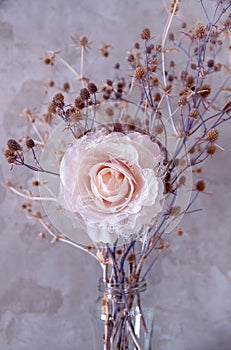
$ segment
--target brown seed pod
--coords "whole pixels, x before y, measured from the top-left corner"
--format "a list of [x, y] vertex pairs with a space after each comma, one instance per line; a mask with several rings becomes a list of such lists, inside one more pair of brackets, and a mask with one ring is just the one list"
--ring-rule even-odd
[[196, 185], [196, 190], [200, 191], [200, 192], [204, 191], [205, 187], [205, 182], [202, 180], [201, 180], [197, 182]]
[[161, 94], [158, 92], [156, 92], [153, 99], [155, 102], [159, 102], [161, 99]]
[[55, 84], [53, 80], [49, 81], [48, 85], [50, 86], [48, 87], [54, 87]]
[[149, 28], [144, 28], [141, 32], [141, 39], [144, 40], [150, 40], [151, 36], [151, 33]]
[[19, 151], [21, 150], [21, 146], [20, 145], [17, 141], [13, 139], [9, 139], [7, 142], [7, 145], [10, 151]]
[[157, 125], [154, 130], [155, 132], [155, 134], [161, 134], [163, 132], [164, 128], [161, 124], [159, 125]]
[[82, 99], [83, 100], [88, 100], [90, 97], [90, 93], [88, 89], [86, 88], [82, 88], [80, 91], [80, 96]]
[[198, 24], [195, 28], [193, 34], [194, 38], [198, 38], [202, 39], [206, 34], [206, 30], [204, 26], [202, 24]]
[[194, 118], [192, 119], [197, 119], [199, 115], [199, 113], [198, 109], [194, 108], [192, 108], [189, 113], [189, 117]]
[[4, 152], [4, 156], [7, 158], [11, 157], [15, 155], [14, 151], [12, 151], [8, 149], [7, 148]]
[[206, 84], [202, 86], [197, 92], [197, 93], [201, 95], [201, 97], [205, 98], [208, 97], [211, 91], [211, 89], [210, 85]]
[[169, 39], [170, 41], [174, 41], [174, 37], [175, 38], [173, 33], [170, 33], [169, 35]]
[[88, 89], [90, 93], [91, 94], [95, 94], [96, 93], [98, 89], [96, 85], [92, 82], [91, 81], [88, 85]]
[[194, 84], [195, 80], [193, 76], [191, 75], [187, 75], [186, 80], [186, 85], [188, 86], [192, 86]]
[[138, 51], [140, 49], [140, 45], [137, 41], [134, 45], [134, 49], [135, 47]]
[[141, 67], [137, 67], [134, 73], [134, 78], [137, 79], [141, 79], [141, 80], [145, 78], [146, 74], [146, 69], [144, 67], [140, 66]]
[[182, 96], [179, 100], [178, 102], [178, 106], [181, 107], [186, 105], [187, 103], [187, 97], [186, 96]]
[[64, 97], [62, 93], [57, 93], [54, 97], [52, 102], [55, 107], [62, 108], [64, 107]]
[[26, 146], [30, 149], [34, 147], [35, 147], [35, 143], [34, 140], [30, 138], [31, 139], [27, 139], [26, 142]]
[[172, 216], [178, 216], [179, 215], [181, 211], [181, 207], [179, 206], [174, 206], [170, 208], [169, 211], [169, 215]]
[[167, 94], [169, 94], [171, 92], [172, 88], [172, 84], [167, 84], [164, 88], [164, 92]]
[[177, 233], [180, 238], [183, 234], [183, 232], [182, 228], [179, 228]]
[[85, 103], [81, 97], [77, 97], [75, 100], [75, 104], [76, 108], [81, 109], [83, 109], [85, 107]]
[[215, 154], [216, 150], [216, 146], [213, 144], [211, 144], [207, 146], [207, 152], [210, 156], [211, 155]]
[[213, 59], [209, 59], [207, 63], [207, 66], [210, 68], [214, 66], [214, 60]]
[[44, 58], [43, 62], [45, 63], [43, 64], [47, 64], [47, 65], [51, 63], [51, 59], [49, 58]]
[[207, 132], [205, 137], [208, 141], [213, 142], [214, 142], [218, 139], [219, 133], [217, 129], [215, 128], [210, 129], [208, 132]]
[[197, 66], [195, 63], [191, 63], [191, 65], [190, 66], [192, 70], [196, 70]]
[[70, 84], [67, 82], [66, 81], [63, 85], [63, 90], [68, 93], [70, 90]]
[[17, 161], [17, 155], [14, 155], [7, 158], [8, 163], [12, 164], [15, 163], [16, 159]]
[[51, 114], [55, 114], [56, 113], [56, 109], [54, 105], [55, 104], [50, 103], [48, 106], [47, 112]]

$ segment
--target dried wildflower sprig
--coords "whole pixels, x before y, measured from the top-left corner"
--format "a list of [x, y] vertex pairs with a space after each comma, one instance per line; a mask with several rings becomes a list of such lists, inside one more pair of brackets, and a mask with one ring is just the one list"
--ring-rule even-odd
[[8, 162], [9, 163], [13, 165], [20, 165], [37, 172], [41, 172], [59, 176], [59, 174], [48, 170], [43, 169], [40, 164], [35, 153], [34, 147], [36, 146], [34, 140], [29, 138], [30, 139], [26, 139], [26, 146], [29, 151], [30, 149], [32, 153], [36, 164], [35, 166], [27, 163], [25, 161], [25, 155], [24, 157], [25, 150], [24, 150], [22, 145], [19, 144], [19, 142], [13, 139], [8, 139], [7, 144], [8, 148], [5, 150], [4, 154]]

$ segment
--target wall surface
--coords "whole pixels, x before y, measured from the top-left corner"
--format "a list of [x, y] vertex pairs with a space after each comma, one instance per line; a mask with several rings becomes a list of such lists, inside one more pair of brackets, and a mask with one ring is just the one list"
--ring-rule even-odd
[[[0, 0], [0, 63], [1, 147], [3, 151], [7, 139], [29, 134], [29, 127], [21, 113], [26, 106], [35, 113], [68, 78], [74, 92], [77, 86], [70, 72], [61, 64], [51, 69], [41, 62], [49, 50], [62, 50], [62, 56], [78, 70], [80, 57], [80, 52], [72, 46], [71, 36], [87, 34], [92, 42], [92, 50], [84, 60], [92, 80], [101, 81], [110, 76], [111, 68], [117, 61], [123, 61], [144, 26], [150, 27], [154, 36], [158, 41], [166, 18], [166, 11], [163, 1], [117, 0], [85, 0], [49, 0], [45, 1], [25, 0]], [[148, 278], [148, 288], [145, 298], [155, 309], [154, 350], [231, 350], [231, 238], [230, 229], [231, 221], [230, 210], [231, 190], [230, 161], [231, 153], [230, 130], [231, 124], [221, 130], [219, 144], [227, 150], [217, 153], [212, 160], [206, 163], [205, 176], [207, 188], [198, 200], [197, 207], [204, 210], [184, 219], [184, 235], [174, 240], [170, 251], [159, 259]], [[62, 244], [51, 244], [49, 239], [39, 240], [38, 235], [40, 228], [26, 220], [21, 208], [22, 201], [0, 185], [0, 350], [57, 350], [94, 349], [89, 313], [97, 297], [97, 285], [101, 270], [88, 255]], [[10, 173], [9, 166], [1, 155], [0, 182], [28, 183], [32, 181], [31, 175], [20, 167]], [[177, 21], [191, 21], [201, 14], [198, 1], [184, 0]], [[102, 58], [99, 49], [103, 43], [110, 43], [113, 57]], [[60, 85], [49, 91], [47, 96], [43, 93], [50, 79], [55, 79]], [[208, 5], [211, 9], [215, 1], [207, 0]]]

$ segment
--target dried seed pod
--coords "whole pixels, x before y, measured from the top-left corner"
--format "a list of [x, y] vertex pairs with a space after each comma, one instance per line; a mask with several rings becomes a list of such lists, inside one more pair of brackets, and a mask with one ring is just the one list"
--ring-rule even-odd
[[51, 63], [51, 59], [49, 58], [44, 58], [43, 62], [45, 63], [43, 64], [47, 64], [47, 65]]
[[20, 145], [17, 141], [13, 139], [10, 139], [7, 141], [7, 145], [10, 151], [20, 151], [22, 149]]
[[135, 48], [139, 50], [140, 49], [140, 45], [137, 41], [134, 45], [134, 49]]
[[189, 117], [194, 118], [192, 119], [197, 119], [199, 115], [199, 113], [198, 109], [194, 108], [192, 108], [189, 113]]
[[70, 90], [70, 84], [67, 82], [66, 81], [63, 85], [63, 90], [68, 93]]
[[179, 100], [178, 102], [178, 106], [181, 107], [186, 105], [187, 103], [187, 97], [186, 96], [182, 96]]
[[207, 65], [209, 68], [213, 67], [214, 65], [214, 61], [215, 60], [212, 59], [208, 60]]
[[170, 41], [174, 41], [175, 38], [173, 33], [170, 33], [169, 35], [169, 39]]
[[202, 86], [197, 92], [197, 93], [201, 95], [201, 97], [205, 98], [208, 97], [211, 91], [211, 89], [210, 85], [206, 84]]
[[49, 81], [48, 85], [50, 86], [48, 87], [54, 87], [55, 84], [53, 80]]
[[83, 109], [85, 107], [85, 103], [81, 97], [77, 97], [75, 100], [75, 104], [76, 108], [81, 109]]
[[151, 33], [149, 28], [144, 28], [141, 33], [141, 39], [144, 40], [150, 40], [151, 36]]
[[183, 234], [183, 232], [182, 228], [179, 228], [177, 233], [180, 238]]
[[211, 144], [207, 146], [207, 152], [210, 156], [211, 155], [215, 154], [216, 150], [216, 146], [213, 144]]
[[15, 155], [14, 151], [12, 151], [8, 149], [7, 148], [4, 152], [4, 156], [7, 158], [11, 157]]
[[161, 134], [163, 132], [164, 128], [162, 125], [157, 125], [154, 130], [155, 132], [155, 134]]
[[214, 142], [218, 139], [219, 133], [217, 129], [215, 128], [210, 129], [208, 132], [207, 132], [205, 137], [208, 141], [213, 142]]
[[57, 93], [54, 97], [52, 102], [54, 106], [62, 109], [64, 106], [64, 95], [63, 97], [62, 93]]
[[191, 63], [190, 67], [191, 67], [192, 70], [196, 70], [197, 69], [197, 65], [195, 63]]
[[161, 99], [161, 94], [158, 92], [156, 92], [153, 98], [153, 99], [155, 102], [159, 102]]
[[88, 89], [90, 93], [91, 94], [95, 94], [96, 93], [98, 89], [96, 85], [94, 83], [90, 82], [88, 85]]
[[80, 96], [82, 99], [83, 100], [88, 100], [90, 97], [90, 93], [88, 89], [86, 88], [82, 88], [80, 91]]
[[200, 192], [204, 191], [205, 187], [205, 182], [202, 180], [201, 180], [197, 182], [196, 185], [196, 190], [200, 191]]
[[172, 216], [178, 216], [179, 215], [181, 211], [181, 207], [179, 206], [174, 206], [170, 208], [169, 211], [169, 215]]
[[186, 80], [186, 85], [188, 86], [192, 86], [194, 84], [195, 80], [193, 76], [191, 75], [187, 75]]
[[136, 79], [141, 79], [141, 80], [145, 78], [146, 74], [146, 70], [145, 68], [140, 66], [141, 67], [137, 67], [134, 73], [135, 80]]
[[30, 138], [31, 139], [27, 139], [26, 142], [26, 146], [30, 149], [34, 147], [35, 147], [35, 143], [34, 140]]

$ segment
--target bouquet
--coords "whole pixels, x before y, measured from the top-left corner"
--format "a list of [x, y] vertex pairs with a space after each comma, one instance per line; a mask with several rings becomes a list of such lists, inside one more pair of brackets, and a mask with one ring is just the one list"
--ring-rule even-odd
[[[179, 10], [180, 1], [175, 0], [170, 4], [168, 18], [163, 33], [161, 43], [156, 43], [149, 28], [143, 28], [137, 41], [127, 55], [128, 71], [126, 76], [122, 75], [119, 62], [114, 67], [115, 77], [99, 84], [91, 80], [83, 71], [84, 55], [90, 44], [87, 35], [72, 39], [81, 51], [80, 75], [58, 52], [51, 52], [44, 60], [45, 64], [52, 66], [62, 62], [82, 85], [72, 102], [69, 96], [70, 84], [66, 83], [62, 92], [57, 92], [49, 103], [46, 112], [35, 116], [26, 108], [25, 115], [33, 129], [33, 136], [23, 135], [20, 139], [8, 139], [5, 156], [11, 167], [22, 166], [39, 174], [33, 185], [39, 189], [39, 195], [28, 189], [18, 188], [10, 183], [6, 184], [7, 188], [28, 200], [24, 207], [26, 215], [37, 220], [43, 227], [42, 237], [50, 233], [53, 242], [64, 242], [85, 251], [102, 266], [102, 276], [99, 286], [102, 296], [99, 313], [102, 324], [96, 331], [96, 349], [150, 349], [152, 318], [142, 305], [140, 294], [146, 285], [145, 278], [161, 253], [169, 248], [174, 230], [181, 236], [183, 231], [179, 224], [185, 214], [196, 213], [195, 203], [198, 195], [206, 189], [204, 177], [194, 179], [193, 173], [200, 174], [204, 160], [223, 150], [219, 142], [219, 126], [230, 119], [231, 106], [229, 78], [230, 72], [225, 55], [228, 55], [231, 18], [229, 1], [216, 1], [213, 16], [209, 15], [202, 1], [201, 6], [206, 19], [205, 23], [195, 23], [189, 27], [183, 22], [177, 32], [171, 32], [171, 26]], [[38, 200], [42, 202], [46, 216], [39, 210], [32, 209], [32, 204]], [[111, 46], [105, 44], [102, 48], [102, 55], [107, 58]], [[224, 62], [220, 51], [224, 52]]]

